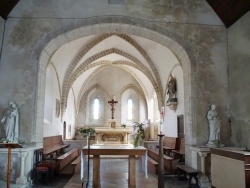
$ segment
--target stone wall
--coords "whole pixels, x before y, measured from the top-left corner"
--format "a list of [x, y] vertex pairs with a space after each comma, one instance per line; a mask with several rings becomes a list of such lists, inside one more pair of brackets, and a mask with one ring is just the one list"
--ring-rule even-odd
[[249, 74], [250, 66], [250, 11], [240, 19], [240, 20], [230, 27], [228, 31], [228, 40], [229, 62], [229, 76], [230, 108], [231, 132], [231, 140], [233, 145], [238, 146], [250, 148], [250, 136], [249, 138], [250, 130], [250, 96], [249, 94], [250, 90], [250, 86], [249, 82], [250, 78]]
[[[20, 115], [20, 134], [29, 142], [41, 140], [42, 136], [39, 134], [41, 127], [35, 126], [35, 122], [39, 115], [43, 118], [43, 113], [37, 114], [36, 104], [44, 101], [37, 101], [36, 95], [39, 99], [38, 87], [42, 92], [44, 85], [37, 85], [38, 71], [45, 71], [39, 68], [39, 60], [42, 50], [48, 43], [51, 40], [59, 35], [74, 29], [94, 24], [111, 23], [128, 24], [127, 29], [130, 30], [130, 25], [154, 31], [166, 36], [185, 49], [191, 64], [190, 72], [184, 72], [184, 88], [188, 88], [185, 101], [185, 122], [188, 140], [188, 144], [203, 144], [207, 142], [208, 132], [208, 125], [206, 121], [206, 114], [210, 104], [215, 103], [222, 118], [222, 139], [225, 144], [228, 139], [228, 101], [227, 48], [227, 34], [225, 29], [219, 19], [205, 1], [167, 1], [160, 1], [156, 2], [151, 0], [143, 1], [126, 1], [125, 5], [108, 5], [106, 1], [99, 0], [87, 1], [77, 0], [73, 4], [71, 0], [53, 1], [32, 1], [24, 0], [19, 3], [12, 12], [6, 24], [6, 29], [0, 73], [0, 88], [4, 88], [0, 98], [0, 115], [6, 106], [8, 101], [12, 100], [16, 102], [21, 110]], [[187, 57], [183, 55], [178, 57], [180, 62]], [[163, 41], [157, 41], [157, 35], [155, 35], [155, 41], [160, 43]], [[175, 54], [183, 54], [176, 49]], [[190, 78], [189, 86], [186, 78]], [[143, 33], [137, 33], [138, 36], [143, 35]], [[182, 64], [182, 67], [189, 66]], [[64, 7], [68, 7], [66, 12]], [[43, 80], [46, 78], [39, 78]]]

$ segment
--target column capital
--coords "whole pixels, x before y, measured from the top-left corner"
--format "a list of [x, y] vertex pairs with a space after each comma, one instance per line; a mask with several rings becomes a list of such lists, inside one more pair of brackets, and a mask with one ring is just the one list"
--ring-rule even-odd
[[207, 156], [208, 152], [203, 152], [199, 151], [198, 153], [201, 158], [205, 158]]
[[28, 152], [26, 151], [20, 151], [18, 154], [19, 157], [24, 158], [27, 156]]

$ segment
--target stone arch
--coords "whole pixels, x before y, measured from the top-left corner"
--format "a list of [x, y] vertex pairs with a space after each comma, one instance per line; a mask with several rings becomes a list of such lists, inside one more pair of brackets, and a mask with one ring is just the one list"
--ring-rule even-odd
[[53, 31], [47, 34], [35, 47], [31, 61], [38, 64], [38, 69], [37, 84], [35, 100], [34, 123], [32, 139], [36, 142], [42, 142], [43, 108], [44, 98], [45, 76], [46, 68], [51, 57], [60, 46], [66, 43], [85, 36], [96, 34], [100, 34], [116, 32], [143, 37], [156, 42], [170, 49], [179, 61], [183, 70], [184, 87], [185, 95], [184, 99], [185, 103], [185, 124], [188, 129], [186, 129], [186, 144], [196, 144], [196, 137], [192, 136], [195, 134], [195, 116], [195, 107], [193, 98], [195, 98], [195, 94], [193, 91], [194, 86], [192, 84], [193, 77], [192, 70], [192, 64], [197, 61], [192, 46], [175, 32], [170, 26], [169, 28], [163, 27], [157, 23], [149, 22], [134, 18], [119, 16], [103, 16], [99, 17], [96, 17], [84, 19]]
[[[114, 35], [119, 37], [124, 40], [135, 48], [144, 58], [149, 65], [151, 70], [150, 72], [156, 81], [154, 84], [157, 96], [158, 96], [159, 105], [162, 106], [163, 100], [163, 91], [161, 82], [160, 77], [157, 71], [155, 66], [149, 57], [139, 44], [135, 42], [132, 38], [125, 34], [113, 33], [106, 33], [104, 34], [99, 36], [95, 39], [90, 42], [81, 49], [75, 56], [75, 57], [68, 67], [63, 81], [62, 98], [62, 103], [61, 105], [62, 107], [61, 111], [63, 112], [65, 109], [67, 105], [67, 98], [69, 89], [71, 86], [72, 82], [70, 82], [71, 80], [71, 75], [80, 72], [81, 69], [77, 68], [77, 70], [74, 70], [77, 65], [80, 61], [83, 56], [95, 46], [99, 43], [110, 37], [114, 36]], [[126, 53], [120, 50], [113, 48], [101, 52], [90, 57], [81, 65], [81, 67], [87, 65], [101, 57], [102, 57], [111, 53], [116, 53], [120, 55], [124, 56], [133, 61], [137, 64], [141, 64], [141, 66], [145, 69], [147, 69], [140, 61], [129, 54]]]

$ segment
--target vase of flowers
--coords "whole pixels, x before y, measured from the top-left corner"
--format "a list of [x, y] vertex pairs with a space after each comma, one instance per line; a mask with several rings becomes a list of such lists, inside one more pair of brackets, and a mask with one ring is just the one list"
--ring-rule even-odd
[[134, 137], [134, 147], [138, 147], [139, 143], [139, 139], [142, 138], [140, 139], [145, 139], [145, 124], [143, 123], [139, 123], [135, 122], [133, 123]]

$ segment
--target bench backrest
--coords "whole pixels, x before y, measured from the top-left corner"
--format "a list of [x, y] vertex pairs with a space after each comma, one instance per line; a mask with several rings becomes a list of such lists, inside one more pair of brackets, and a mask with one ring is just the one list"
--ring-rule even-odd
[[175, 149], [176, 147], [176, 138], [174, 137], [164, 137], [163, 143], [163, 147], [164, 146]]
[[43, 147], [44, 149], [48, 149], [55, 146], [63, 144], [62, 137], [62, 135], [55, 135], [57, 136], [53, 136], [45, 137], [43, 139]]
[[185, 152], [185, 139], [183, 138], [181, 138], [180, 143], [180, 152], [186, 153]]

